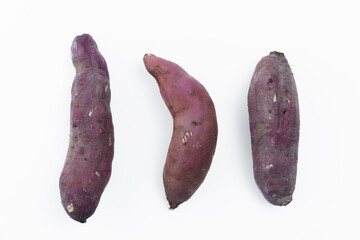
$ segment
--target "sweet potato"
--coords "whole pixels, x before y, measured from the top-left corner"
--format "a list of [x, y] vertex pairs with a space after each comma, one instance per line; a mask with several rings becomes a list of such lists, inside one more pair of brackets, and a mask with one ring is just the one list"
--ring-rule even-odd
[[179, 66], [174, 63], [147, 53], [143, 58], [146, 69], [156, 80], [159, 86], [161, 95], [173, 118], [173, 132], [163, 172], [163, 181], [167, 198], [171, 209], [175, 209], [180, 204], [186, 201], [191, 197], [201, 184], [205, 178], [210, 167], [216, 146], [218, 130], [215, 110], [213, 102], [205, 88], [196, 80], [187, 73]]
[[72, 87], [71, 95], [70, 140], [65, 164], [61, 174], [59, 183], [62, 203], [68, 215], [75, 220], [84, 223], [94, 212], [100, 200], [101, 195], [109, 180], [111, 173], [111, 168], [114, 151], [114, 134], [110, 104], [111, 93], [110, 92], [109, 75], [106, 62], [100, 53], [95, 42], [90, 35], [84, 34], [75, 38], [71, 47], [73, 64], [76, 70], [76, 75]]
[[276, 52], [272, 52], [267, 56], [263, 57], [257, 65], [252, 78], [248, 94], [248, 109], [249, 113], [254, 175], [257, 184], [266, 199], [271, 203], [275, 205], [284, 206], [291, 202], [293, 193], [295, 188], [298, 156], [299, 130], [300, 119], [299, 114], [298, 96], [294, 78], [289, 65], [283, 53]]

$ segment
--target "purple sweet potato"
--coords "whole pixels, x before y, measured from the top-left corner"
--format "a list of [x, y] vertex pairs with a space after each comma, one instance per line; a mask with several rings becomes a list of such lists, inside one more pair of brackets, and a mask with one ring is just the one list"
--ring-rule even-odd
[[292, 196], [295, 188], [298, 156], [299, 130], [300, 119], [299, 114], [298, 96], [294, 78], [289, 65], [283, 53], [276, 52], [272, 52], [267, 56], [263, 57], [257, 65], [252, 78], [248, 94], [248, 105], [250, 124], [254, 176], [257, 184], [266, 199], [271, 203], [275, 205], [284, 206], [288, 204], [292, 201]]
[[174, 63], [155, 56], [150, 54], [146, 54], [143, 59], [147, 70], [156, 80], [159, 86], [161, 95], [173, 118], [173, 134], [171, 140], [163, 173], [163, 181], [167, 199], [171, 209], [174, 209], [180, 204], [188, 200], [199, 187], [204, 180], [210, 167], [215, 152], [218, 130], [215, 110], [213, 102], [205, 88], [196, 80], [187, 73], [179, 66]]
[[95, 211], [101, 196], [110, 178], [112, 161], [114, 153], [114, 134], [111, 111], [110, 110], [110, 94], [109, 75], [106, 62], [100, 53], [95, 42], [90, 35], [84, 34], [75, 38], [71, 48], [73, 64], [76, 70], [76, 74], [71, 91], [72, 99], [71, 103], [70, 136], [69, 146], [64, 167], [61, 174], [59, 183], [62, 203], [68, 215], [75, 220], [84, 223]]

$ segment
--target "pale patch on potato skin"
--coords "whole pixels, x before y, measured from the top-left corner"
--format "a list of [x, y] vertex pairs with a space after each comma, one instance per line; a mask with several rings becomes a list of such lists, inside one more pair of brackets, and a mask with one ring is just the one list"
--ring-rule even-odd
[[69, 204], [68, 205], [66, 208], [69, 213], [73, 212], [74, 210], [73, 204], [71, 203]]
[[147, 53], [144, 57], [144, 63], [147, 70], [156, 80], [159, 86], [161, 95], [173, 118], [173, 133], [168, 152], [163, 174], [163, 179], [166, 195], [171, 209], [175, 209], [177, 206], [190, 198], [198, 188], [204, 180], [210, 167], [216, 146], [218, 132], [216, 114], [214, 105], [206, 89], [196, 80], [184, 71], [181, 67], [174, 63]]

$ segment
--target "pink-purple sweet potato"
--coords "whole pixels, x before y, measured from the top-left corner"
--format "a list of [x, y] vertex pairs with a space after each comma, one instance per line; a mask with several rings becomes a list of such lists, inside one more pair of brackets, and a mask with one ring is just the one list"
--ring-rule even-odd
[[252, 78], [248, 94], [248, 105], [250, 124], [254, 176], [257, 184], [266, 199], [271, 203], [275, 205], [284, 206], [291, 202], [293, 193], [295, 188], [297, 169], [300, 117], [299, 119], [299, 108], [297, 91], [294, 78], [289, 65], [283, 53], [276, 52], [272, 52], [267, 56], [263, 57], [257, 65]]
[[215, 110], [213, 102], [205, 88], [196, 80], [187, 73], [179, 66], [174, 63], [147, 53], [143, 58], [146, 69], [156, 80], [160, 89], [161, 95], [173, 118], [173, 133], [168, 151], [163, 173], [163, 181], [167, 199], [171, 209], [174, 209], [180, 204], [188, 200], [199, 187], [204, 180], [210, 167], [214, 154], [216, 146], [218, 130]]
[[111, 111], [110, 110], [110, 92], [109, 75], [106, 62], [100, 53], [95, 42], [90, 35], [84, 34], [75, 38], [71, 48], [73, 64], [76, 70], [76, 75], [72, 87], [71, 93], [70, 136], [69, 146], [64, 167], [61, 174], [59, 183], [61, 196], [62, 205], [69, 216], [75, 220], [84, 223], [94, 212], [100, 200], [100, 198], [110, 178], [112, 161], [114, 153], [114, 134]]

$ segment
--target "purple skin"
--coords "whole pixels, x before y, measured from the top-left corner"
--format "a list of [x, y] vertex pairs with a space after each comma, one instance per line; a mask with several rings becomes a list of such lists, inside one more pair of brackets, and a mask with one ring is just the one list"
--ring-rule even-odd
[[267, 56], [263, 57], [257, 65], [253, 75], [248, 94], [248, 108], [249, 112], [254, 174], [256, 182], [264, 196], [269, 202], [275, 205], [284, 206], [288, 204], [292, 201], [292, 195], [295, 189], [298, 155], [299, 129], [300, 122], [299, 113], [298, 97], [294, 78], [289, 65], [283, 53], [276, 52], [272, 52]]
[[98, 50], [95, 42], [90, 35], [84, 34], [75, 38], [71, 48], [73, 64], [76, 70], [76, 75], [72, 87], [70, 138], [69, 146], [65, 163], [59, 182], [62, 204], [68, 215], [75, 220], [84, 223], [94, 212], [100, 200], [101, 195], [109, 180], [111, 173], [111, 166], [114, 153], [114, 134], [110, 104], [111, 92], [110, 94], [109, 75], [106, 63], [104, 59]]
[[218, 131], [216, 115], [214, 105], [206, 89], [196, 80], [187, 73], [179, 66], [174, 63], [155, 56], [150, 54], [146, 54], [143, 59], [147, 70], [156, 80], [159, 86], [161, 95], [173, 118], [173, 133], [166, 160], [163, 173], [163, 181], [167, 198], [171, 209], [175, 209], [180, 204], [188, 200], [199, 187], [204, 180], [210, 167], [215, 151]]

